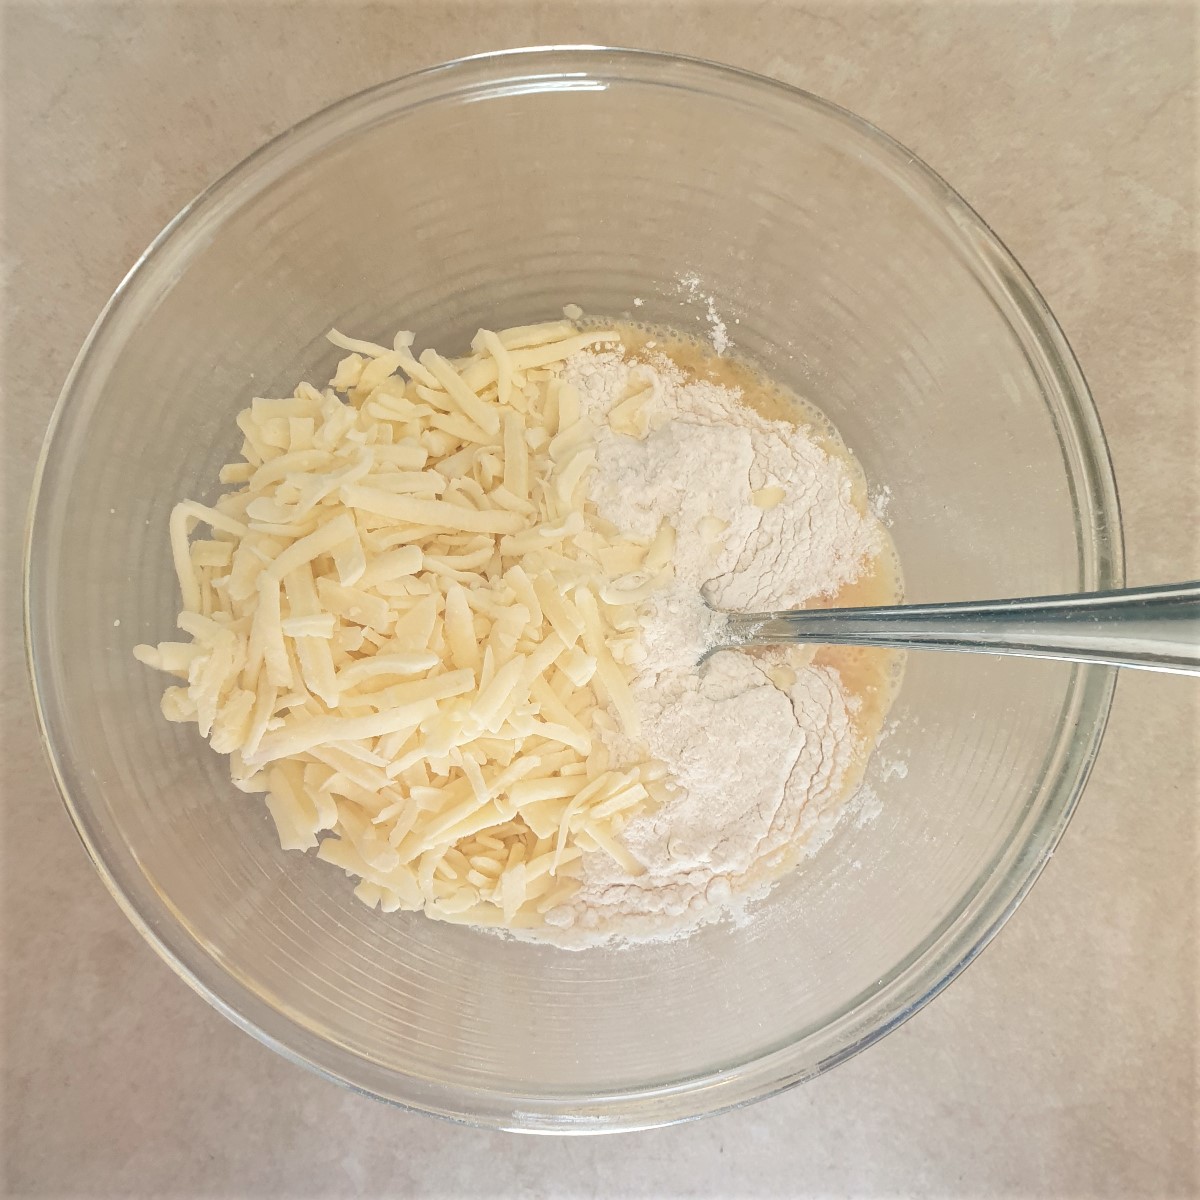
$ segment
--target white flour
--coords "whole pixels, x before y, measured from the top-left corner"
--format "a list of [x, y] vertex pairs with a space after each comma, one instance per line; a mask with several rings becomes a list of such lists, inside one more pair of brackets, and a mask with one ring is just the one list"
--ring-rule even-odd
[[[664, 517], [676, 528], [675, 578], [700, 589], [715, 608], [746, 611], [796, 607], [813, 597], [830, 594], [857, 577], [865, 559], [881, 550], [876, 524], [865, 519], [853, 505], [851, 477], [844, 463], [826, 454], [807, 432], [789, 423], [769, 421], [741, 403], [739, 392], [706, 381], [687, 383], [682, 371], [661, 354], [652, 365], [627, 363], [618, 352], [577, 354], [566, 366], [565, 377], [580, 390], [588, 416], [600, 427], [591, 496], [601, 515], [625, 531], [652, 537]], [[604, 415], [621, 397], [647, 386], [653, 389], [650, 435], [643, 441], [615, 434], [604, 425]], [[783, 487], [784, 499], [766, 511], [755, 506], [750, 493], [773, 486]], [[714, 539], [707, 517], [729, 525]]]
[[[583, 352], [567, 362], [565, 376], [581, 393], [586, 413], [600, 427], [591, 496], [601, 515], [624, 532], [650, 537], [665, 518], [675, 528], [674, 583], [649, 598], [641, 612], [645, 654], [632, 688], [642, 714], [644, 749], [668, 766], [679, 791], [652, 814], [632, 819], [621, 837], [646, 872], [632, 877], [605, 854], [588, 855], [581, 889], [572, 902], [547, 914], [567, 945], [673, 936], [719, 915], [769, 883], [800, 842], [829, 822], [844, 799], [844, 781], [856, 753], [852, 699], [834, 669], [812, 665], [803, 651], [777, 649], [758, 656], [725, 651], [696, 666], [718, 619], [708, 606], [745, 611], [793, 607], [852, 582], [880, 548], [878, 528], [852, 504], [849, 469], [794, 425], [766, 420], [740, 402], [740, 393], [708, 382], [688, 382], [681, 370], [662, 355], [650, 365], [629, 363], [617, 352]], [[612, 432], [604, 418], [617, 401], [650, 387], [650, 432], [643, 441]], [[777, 486], [785, 493], [772, 508], [757, 507], [752, 493]], [[643, 755], [615, 735], [609, 747], [619, 759]]]
[[715, 297], [711, 294], [704, 294], [702, 290], [702, 282], [699, 276], [693, 272], [677, 277], [677, 290], [694, 301], [703, 301], [705, 305], [705, 315], [710, 328], [709, 340], [718, 356], [724, 354], [731, 344], [727, 327], [716, 307]]

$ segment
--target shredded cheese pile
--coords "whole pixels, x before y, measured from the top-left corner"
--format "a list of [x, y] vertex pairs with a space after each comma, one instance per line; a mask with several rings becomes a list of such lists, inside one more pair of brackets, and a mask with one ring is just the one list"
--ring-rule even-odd
[[[236, 418], [244, 437], [241, 461], [223, 467], [220, 482], [232, 487], [210, 507], [186, 500], [170, 514], [171, 548], [184, 604], [177, 626], [192, 639], [135, 648], [139, 660], [183, 679], [162, 697], [162, 711], [172, 721], [191, 722], [229, 762], [236, 787], [265, 795], [284, 849], [308, 850], [360, 878], [355, 894], [369, 905], [463, 923], [530, 928], [574, 893], [583, 852], [606, 852], [631, 874], [641, 870], [618, 837], [629, 818], [669, 797], [674, 789], [661, 762], [612, 763], [598, 734], [619, 727], [633, 740], [639, 731], [628, 682], [639, 655], [637, 604], [669, 580], [675, 533], [666, 523], [648, 543], [621, 538], [587, 503], [587, 478], [595, 463], [594, 428], [581, 414], [579, 394], [559, 376], [562, 361], [582, 348], [619, 341], [613, 332], [581, 332], [570, 320], [476, 334], [469, 357], [454, 362], [429, 349], [414, 358], [412, 334], [400, 332], [391, 348], [330, 333], [329, 340], [348, 352], [325, 392], [302, 382], [289, 399], [257, 399]], [[637, 396], [618, 417], [638, 425]], [[196, 524], [208, 525], [210, 538], [191, 538]]]

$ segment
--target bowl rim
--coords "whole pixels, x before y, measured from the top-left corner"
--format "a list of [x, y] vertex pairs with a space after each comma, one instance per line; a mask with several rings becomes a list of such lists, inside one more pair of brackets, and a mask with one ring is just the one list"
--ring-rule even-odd
[[[384, 1068], [312, 1032], [259, 995], [198, 947], [182, 918], [163, 903], [153, 915], [138, 907], [108, 866], [86, 809], [70, 792], [64, 761], [53, 739], [38, 669], [38, 618], [32, 601], [42, 487], [59, 428], [69, 413], [78, 384], [104, 345], [117, 314], [164, 256], [184, 257], [195, 225], [214, 216], [239, 188], [281, 168], [343, 120], [386, 101], [400, 102], [407, 93], [444, 78], [450, 85], [433, 99], [452, 99], [455, 77], [484, 69], [477, 83], [500, 84], [523, 64], [544, 69], [534, 80], [586, 76], [606, 62], [685, 70], [725, 101], [731, 88], [782, 99], [842, 123], [893, 161], [904, 182], [939, 203], [977, 257], [988, 259], [1057, 378], [1065, 412], [1051, 414], [1064, 451], [1064, 469], [1073, 494], [1081, 590], [1120, 587], [1125, 578], [1120, 508], [1108, 446], [1082, 370], [1046, 302], [1004, 243], [943, 178], [893, 137], [845, 108], [779, 80], [711, 60], [665, 52], [587, 44], [520, 47], [465, 56], [390, 79], [329, 104], [264, 143], [187, 203], [139, 255], [97, 317], [61, 387], [38, 459], [25, 529], [23, 564], [23, 615], [26, 655], [40, 737], [53, 777], [77, 833], [102, 880], [128, 919], [173, 971], [228, 1019], [283, 1056], [355, 1091], [410, 1109], [481, 1127], [539, 1133], [619, 1132], [660, 1126], [728, 1110], [782, 1092], [852, 1057], [907, 1020], [966, 969], [1010, 917], [1044, 868], [1069, 821], [1094, 762], [1109, 714], [1117, 673], [1115, 667], [1077, 666], [1072, 670], [1055, 740], [1040, 782], [1041, 808], [1012, 864], [995, 886], [980, 911], [961, 921], [975, 893], [963, 897], [956, 914], [891, 972], [890, 992], [882, 988], [861, 1007], [874, 1006], [858, 1033], [837, 1050], [813, 1061], [797, 1061], [802, 1033], [785, 1045], [725, 1069], [679, 1079], [670, 1085], [575, 1097], [522, 1095], [432, 1082]], [[614, 82], [662, 82], [645, 75], [614, 77]], [[268, 1022], [285, 1028], [278, 1036], [265, 1028]]]

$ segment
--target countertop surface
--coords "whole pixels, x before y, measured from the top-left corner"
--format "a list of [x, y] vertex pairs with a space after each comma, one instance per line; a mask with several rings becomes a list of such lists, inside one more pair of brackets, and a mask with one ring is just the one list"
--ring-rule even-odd
[[44, 766], [25, 682], [19, 608], [19, 540], [35, 459], [57, 391], [97, 311], [144, 246], [185, 201], [270, 136], [341, 95], [436, 61], [505, 45], [593, 42], [671, 49], [725, 60], [786, 80], [840, 103], [883, 127], [948, 177], [1005, 240], [1046, 295], [1085, 368], [1110, 441], [1123, 503], [1131, 583], [1200, 577], [1197, 513], [1197, 61], [1200, 9], [1193, 4], [881, 3], [430, 2], [48, 3], [3, 4], [5, 297], [2, 407], [6, 558], [3, 565], [3, 1140], [0, 1186], [6, 1196], [967, 1196], [1192, 1196], [1200, 1194], [1197, 997], [1197, 681], [1130, 673], [1121, 679], [1108, 733], [1079, 812], [1040, 882], [994, 943], [946, 993], [874, 1048], [818, 1080], [768, 1102], [683, 1127], [604, 1139], [526, 1139], [465, 1129], [389, 1109], [295, 1068], [238, 1030], [175, 978], [130, 927], [87, 862]]

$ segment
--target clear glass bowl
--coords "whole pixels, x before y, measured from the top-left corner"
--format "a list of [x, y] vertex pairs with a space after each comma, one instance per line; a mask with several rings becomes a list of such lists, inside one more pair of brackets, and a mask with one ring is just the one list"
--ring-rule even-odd
[[829, 1068], [899, 1024], [961, 971], [1016, 907], [1061, 836], [1098, 747], [1114, 684], [1111, 670], [968, 655], [915, 654], [870, 783], [882, 807], [875, 820], [845, 823], [821, 852], [775, 889], [746, 928], [721, 923], [677, 944], [570, 953], [363, 907], [338, 869], [279, 849], [263, 802], [232, 790], [222, 758], [158, 713], [163, 678], [133, 662], [132, 645], [171, 636], [178, 603], [166, 536], [167, 510], [178, 497], [212, 497], [217, 470], [241, 442], [232, 417], [255, 394], [288, 393], [299, 378], [326, 379], [335, 357], [322, 337], [330, 325], [380, 340], [407, 326], [441, 349], [463, 346], [475, 329], [557, 316], [564, 303], [703, 331], [703, 312], [679, 293], [678, 276], [694, 271], [714, 298], [739, 351], [825, 409], [890, 503], [888, 514], [914, 602], [1107, 588], [1122, 583], [1118, 507], [1103, 437], [1078, 366], [1046, 306], [1007, 251], [954, 192], [901, 146], [846, 112], [787, 86], [724, 67], [665, 55], [591, 48], [548, 49], [472, 58], [389, 83], [330, 107], [269, 144], [190, 205], [149, 248], [101, 316], [67, 381], [44, 453], [28, 545], [27, 616], [31, 666], [46, 742], [66, 804], [98, 869], [130, 918], [178, 974], [234, 1021], [285, 1055], [364, 1092], [463, 1121], [511, 1129], [587, 1132], [664, 1124], [765, 1096]]

